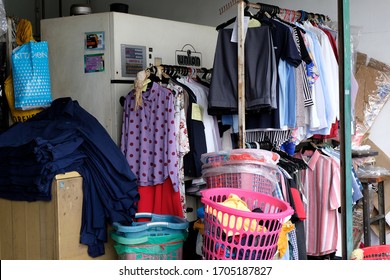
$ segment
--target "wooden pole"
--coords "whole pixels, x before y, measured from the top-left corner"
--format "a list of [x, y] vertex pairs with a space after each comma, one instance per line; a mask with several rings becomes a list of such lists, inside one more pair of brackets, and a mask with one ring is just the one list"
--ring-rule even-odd
[[238, 34], [238, 85], [237, 91], [238, 101], [239, 131], [238, 144], [239, 148], [245, 148], [245, 143], [246, 139], [245, 138], [245, 60], [244, 62], [245, 55], [245, 51], [244, 47], [245, 43], [244, 22], [244, 16], [245, 2], [241, 0], [238, 5], [238, 14], [237, 18]]

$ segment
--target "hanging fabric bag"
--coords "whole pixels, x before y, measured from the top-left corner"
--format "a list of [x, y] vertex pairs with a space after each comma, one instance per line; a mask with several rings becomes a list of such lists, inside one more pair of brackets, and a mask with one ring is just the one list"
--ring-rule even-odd
[[46, 107], [50, 106], [52, 100], [48, 53], [48, 42], [44, 41], [40, 42], [30, 41], [13, 50], [12, 55], [12, 67], [15, 103], [15, 109], [27, 110], [35, 108]]

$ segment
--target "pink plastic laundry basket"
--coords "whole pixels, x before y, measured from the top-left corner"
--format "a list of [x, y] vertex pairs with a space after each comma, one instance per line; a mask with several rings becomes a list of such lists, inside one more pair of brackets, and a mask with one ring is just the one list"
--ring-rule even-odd
[[272, 196], [279, 181], [278, 167], [275, 165], [260, 163], [255, 163], [252, 161], [232, 161], [219, 165], [204, 164], [202, 167], [202, 176], [206, 182], [207, 188], [233, 188], [244, 189], [262, 193]]
[[249, 173], [224, 173], [220, 174], [214, 174], [208, 177], [204, 176], [206, 183], [206, 188], [215, 188], [232, 187], [240, 189], [246, 189], [270, 195], [272, 195], [276, 187], [276, 183], [259, 174]]
[[[265, 194], [247, 190], [232, 188], [217, 188], [203, 190], [201, 202], [205, 205], [204, 228], [202, 250], [203, 258], [209, 260], [268, 260], [273, 259], [277, 249], [277, 244], [282, 225], [293, 213], [293, 210], [288, 203]], [[244, 202], [251, 212], [247, 211], [239, 210], [219, 204], [226, 200], [231, 194], [235, 194]]]

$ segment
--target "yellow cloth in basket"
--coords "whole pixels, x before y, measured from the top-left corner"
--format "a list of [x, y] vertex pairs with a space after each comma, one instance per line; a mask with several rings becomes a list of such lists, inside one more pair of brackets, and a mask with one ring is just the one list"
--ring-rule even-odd
[[[247, 232], [265, 232], [266, 228], [258, 224], [258, 221], [255, 219], [237, 217], [219, 211], [217, 215], [217, 210], [209, 208], [207, 212], [214, 214], [212, 215], [217, 216], [218, 221], [226, 228], [232, 229], [228, 231], [227, 235], [230, 236], [237, 234], [239, 234], [234, 231], [243, 229]], [[234, 194], [230, 194], [226, 200], [219, 203], [224, 206], [242, 211], [251, 212], [246, 203], [241, 198]]]

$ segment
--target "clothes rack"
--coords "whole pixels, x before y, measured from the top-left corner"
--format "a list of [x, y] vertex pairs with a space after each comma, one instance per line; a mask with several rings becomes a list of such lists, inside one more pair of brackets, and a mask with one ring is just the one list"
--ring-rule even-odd
[[[338, 0], [338, 8], [339, 56], [339, 87], [340, 109], [340, 127], [343, 132], [341, 136], [341, 151], [340, 158], [342, 170], [341, 175], [342, 209], [342, 251], [343, 259], [348, 259], [353, 249], [352, 230], [352, 209], [347, 208], [351, 203], [351, 199], [352, 195], [351, 188], [345, 188], [351, 184], [352, 178], [348, 168], [344, 168], [351, 165], [351, 147], [349, 144], [351, 140], [351, 115], [344, 112], [350, 112], [351, 104], [350, 89], [351, 91], [351, 68], [350, 61], [351, 51], [349, 47], [344, 47], [350, 45], [349, 14], [349, 0]], [[237, 18], [238, 36], [238, 86], [237, 90], [239, 122], [239, 127], [238, 146], [245, 149], [245, 78], [245, 71], [244, 58], [245, 54], [244, 47], [245, 36], [244, 29], [244, 11], [247, 6], [258, 9], [262, 8], [266, 11], [270, 9], [271, 12], [283, 11], [287, 13], [295, 12], [287, 9], [280, 9], [279, 7], [260, 3], [252, 3], [242, 0], [240, 1], [232, 0], [220, 10], [221, 14], [236, 4], [238, 4], [238, 14]], [[316, 17], [328, 18], [320, 14], [310, 13], [301, 10], [294, 13], [301, 18], [306, 19], [313, 16]]]
[[[305, 20], [313, 18], [319, 18], [327, 20], [330, 20], [328, 16], [323, 15], [305, 11], [301, 10], [298, 11], [286, 9], [281, 8], [277, 6], [259, 3], [252, 3], [245, 0], [238, 3], [238, 14], [237, 18], [238, 36], [238, 87], [237, 91], [238, 101], [239, 128], [238, 139], [238, 148], [244, 148], [246, 140], [245, 131], [246, 133], [245, 124], [245, 70], [244, 59], [245, 55], [244, 46], [245, 37], [244, 26], [244, 19], [245, 9], [249, 7], [260, 10], [261, 12], [266, 13], [272, 16], [283, 13], [286, 14], [293, 14], [295, 18]], [[229, 8], [229, 5], [225, 6]], [[223, 10], [226, 11], [227, 9]]]
[[[170, 65], [160, 64], [162, 65], [155, 66], [151, 66], [145, 69], [144, 71], [148, 71], [150, 75], [156, 77], [157, 81], [162, 79], [162, 74], [165, 73], [170, 76], [178, 74], [182, 76], [194, 76], [198, 74], [202, 74], [206, 79], [210, 79], [212, 74], [212, 69], [208, 69], [203, 67], [201, 68], [182, 66], [174, 65]], [[119, 101], [122, 107], [123, 107], [125, 99], [126, 98], [122, 95], [119, 99]]]
[[168, 73], [166, 74], [175, 73], [186, 76], [189, 75], [206, 74], [210, 74], [212, 73], [212, 69], [185, 66], [169, 65], [162, 64], [158, 66], [151, 66], [153, 67], [147, 69], [151, 70], [154, 73], [158, 72], [159, 70], [163, 73]]

